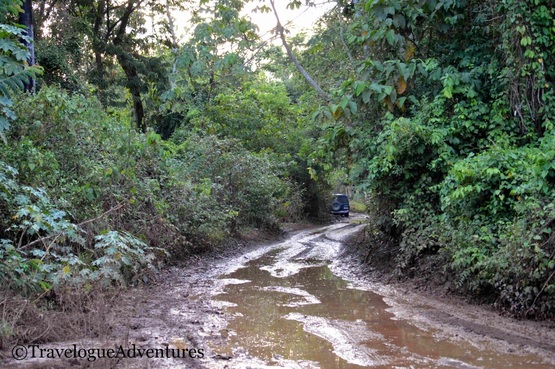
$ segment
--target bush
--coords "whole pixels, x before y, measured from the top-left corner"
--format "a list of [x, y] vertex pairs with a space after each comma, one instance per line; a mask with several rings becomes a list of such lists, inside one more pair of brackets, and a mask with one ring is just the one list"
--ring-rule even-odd
[[[7, 143], [0, 152], [0, 278], [5, 282], [0, 293], [11, 297], [3, 303], [14, 317], [2, 322], [0, 340], [10, 340], [18, 335], [21, 314], [34, 314], [42, 303], [51, 307], [50, 301], [55, 301], [55, 308], [64, 309], [71, 296], [81, 296], [88, 301], [91, 291], [105, 291], [148, 281], [153, 270], [164, 262], [217, 246], [226, 238], [247, 227], [258, 227], [274, 231], [278, 229], [278, 217], [302, 212], [301, 191], [291, 178], [286, 168], [291, 159], [288, 155], [278, 155], [269, 150], [254, 153], [244, 148], [239, 140], [196, 134], [180, 134], [186, 140], [173, 142], [164, 141], [155, 132], [137, 133], [129, 116], [123, 111], [105, 111], [95, 98], [77, 94], [70, 95], [55, 88], [43, 88], [36, 96], [21, 96], [15, 108], [18, 118], [6, 136]], [[36, 309], [17, 311], [13, 309], [14, 292], [36, 300]]]
[[190, 189], [186, 193], [185, 198], [178, 199], [179, 193], [174, 194], [171, 199], [167, 199], [168, 204], [174, 202], [180, 206], [171, 213], [180, 218], [176, 221], [190, 233], [196, 230], [204, 237], [220, 234], [221, 232], [232, 233], [243, 227], [252, 226], [270, 229], [277, 227], [276, 212], [280, 209], [294, 212], [300, 204], [292, 202], [286, 204], [298, 191], [287, 178], [283, 162], [270, 153], [253, 153], [243, 148], [236, 139], [221, 139], [211, 136], [194, 135], [179, 144], [168, 145], [174, 154], [172, 163], [174, 170], [172, 177], [180, 179], [183, 185], [188, 179]]
[[33, 267], [32, 257], [40, 261], [36, 267], [46, 274], [36, 277], [49, 285], [56, 282], [127, 284], [136, 282], [155, 265], [155, 255], [165, 259], [163, 249], [174, 255], [185, 255], [216, 244], [244, 227], [252, 226], [276, 230], [279, 212], [296, 212], [301, 203], [289, 200], [297, 198], [298, 189], [288, 177], [282, 157], [269, 152], [253, 153], [243, 148], [237, 139], [219, 139], [212, 136], [190, 135], [185, 141], [178, 143], [165, 142], [155, 133], [137, 134], [126, 114], [107, 114], [95, 99], [80, 95], [70, 95], [53, 88], [44, 88], [35, 96], [24, 97], [17, 107], [18, 120], [14, 124], [7, 149], [0, 152], [0, 199], [4, 204], [0, 238], [4, 239], [4, 260], [10, 257], [28, 270]]
[[521, 315], [552, 316], [555, 305], [555, 282], [553, 278], [555, 247], [553, 243], [555, 211], [553, 181], [555, 177], [555, 147], [551, 138], [545, 137], [540, 147], [516, 148], [493, 148], [479, 155], [470, 157], [456, 164], [441, 187], [442, 205], [445, 212], [444, 220], [452, 237], [449, 241], [447, 249], [452, 258], [451, 267], [459, 274], [458, 286], [475, 291], [498, 291], [499, 303], [514, 313]]

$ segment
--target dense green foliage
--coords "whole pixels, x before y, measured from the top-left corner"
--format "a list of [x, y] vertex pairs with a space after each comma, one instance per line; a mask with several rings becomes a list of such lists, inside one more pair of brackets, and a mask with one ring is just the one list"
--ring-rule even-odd
[[[275, 227], [278, 215], [298, 212], [284, 201], [294, 189], [287, 177], [282, 162], [268, 152], [257, 154], [244, 149], [238, 140], [195, 135], [173, 142], [164, 142], [153, 131], [144, 136], [135, 132], [128, 118], [106, 114], [95, 99], [78, 95], [70, 96], [55, 89], [43, 88], [37, 96], [27, 98], [17, 106], [18, 120], [9, 138], [9, 150], [2, 150], [5, 214], [3, 227], [11, 240], [18, 240], [20, 250], [40, 236], [50, 248], [60, 247], [59, 251], [49, 257], [69, 257], [93, 246], [103, 232], [122, 231], [129, 232], [121, 241], [129, 240], [132, 234], [153, 246], [172, 250], [178, 247], [179, 239], [186, 245], [193, 241], [215, 242], [244, 226]], [[67, 247], [66, 242], [76, 243], [77, 249]], [[88, 218], [96, 220], [84, 226]], [[104, 212], [106, 217], [97, 219]], [[110, 233], [114, 239], [118, 233]]]
[[[478, 2], [442, 0], [430, 0], [414, 2], [371, 0], [362, 3], [355, 14], [342, 21], [350, 23], [343, 34], [357, 68], [341, 85], [336, 95], [337, 101], [315, 115], [324, 122], [322, 149], [314, 154], [324, 163], [330, 163], [329, 150], [352, 160], [351, 177], [369, 196], [376, 213], [376, 224], [386, 236], [393, 237], [392, 247], [398, 244], [397, 273], [410, 275], [441, 272], [454, 281], [457, 288], [492, 299], [516, 314], [534, 316], [552, 316], [555, 311], [555, 257], [554, 226], [555, 172], [554, 92], [555, 9], [549, 1], [515, 1], [511, 0]], [[431, 255], [436, 255], [436, 270], [418, 268]], [[329, 18], [330, 28], [339, 26], [335, 19]]]

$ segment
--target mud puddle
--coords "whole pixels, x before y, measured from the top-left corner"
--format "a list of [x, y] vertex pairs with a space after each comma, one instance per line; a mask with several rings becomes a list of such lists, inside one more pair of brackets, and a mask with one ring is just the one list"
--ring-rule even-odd
[[439, 328], [423, 328], [405, 318], [400, 320], [391, 311], [392, 307], [382, 295], [355, 286], [350, 282], [334, 274], [330, 266], [341, 247], [340, 239], [357, 228], [343, 223], [314, 232], [306, 233], [279, 245], [246, 256], [239, 265], [234, 265], [221, 278], [222, 287], [213, 299], [231, 316], [228, 325], [221, 333], [227, 340], [210, 346], [216, 357], [230, 360], [207, 363], [210, 368], [330, 368], [347, 369], [364, 367], [383, 368], [553, 368], [553, 363], [546, 362], [542, 357], [515, 351], [511, 353], [483, 342], [468, 342], [446, 332], [439, 332]]

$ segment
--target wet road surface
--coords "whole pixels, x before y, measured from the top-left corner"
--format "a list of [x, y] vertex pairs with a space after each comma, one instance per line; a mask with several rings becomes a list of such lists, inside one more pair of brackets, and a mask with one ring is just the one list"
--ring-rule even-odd
[[358, 225], [342, 222], [314, 230], [302, 232], [283, 242], [247, 254], [229, 263], [219, 278], [219, 287], [213, 298], [215, 304], [231, 316], [227, 327], [220, 332], [227, 340], [223, 343], [212, 345], [211, 350], [227, 360], [208, 363], [211, 368], [333, 368], [346, 369], [366, 367], [377, 368], [554, 368], [535, 355], [504, 351], [484, 343], [467, 342], [433, 328], [421, 329], [409, 319], [396, 317], [381, 295], [338, 276], [335, 272], [336, 259], [343, 246], [340, 240], [360, 229]]

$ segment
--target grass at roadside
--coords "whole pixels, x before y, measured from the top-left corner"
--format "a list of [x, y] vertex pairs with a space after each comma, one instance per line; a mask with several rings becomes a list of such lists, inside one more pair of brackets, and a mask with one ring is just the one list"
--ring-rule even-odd
[[365, 213], [366, 211], [366, 206], [364, 203], [353, 200], [350, 200], [350, 205], [351, 211], [357, 212], [360, 213]]

